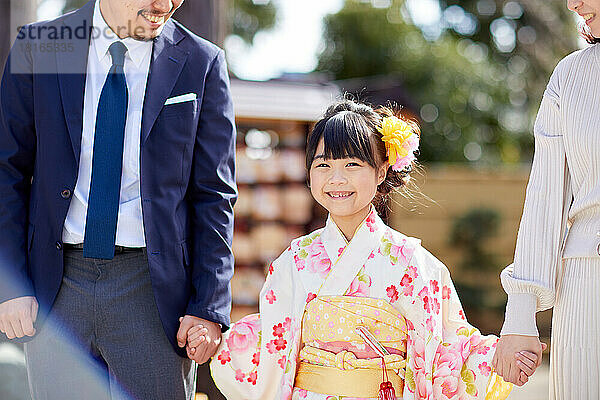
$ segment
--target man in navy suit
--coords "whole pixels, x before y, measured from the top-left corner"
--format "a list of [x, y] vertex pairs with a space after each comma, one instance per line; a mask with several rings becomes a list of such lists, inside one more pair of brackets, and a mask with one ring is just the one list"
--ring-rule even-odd
[[[229, 282], [233, 272], [231, 240], [233, 230], [235, 125], [224, 52], [169, 18], [184, 0], [92, 0], [80, 9], [53, 20], [22, 27], [7, 62], [0, 89], [0, 328], [9, 337], [24, 340], [33, 399], [192, 399], [196, 372], [191, 358], [202, 363], [214, 354], [223, 330], [228, 328], [231, 299]], [[197, 349], [186, 348], [187, 332], [192, 325], [203, 325], [204, 342]]]

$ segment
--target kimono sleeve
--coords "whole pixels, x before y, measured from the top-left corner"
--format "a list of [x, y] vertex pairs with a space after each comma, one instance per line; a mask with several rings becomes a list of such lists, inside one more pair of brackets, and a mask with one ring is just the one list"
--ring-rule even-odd
[[281, 381], [288, 363], [287, 359], [294, 335], [292, 324], [293, 302], [293, 291], [292, 278], [293, 258], [290, 248], [269, 266], [269, 273], [260, 294], [259, 305], [259, 314], [248, 315], [232, 325], [231, 329], [223, 334], [223, 340], [210, 364], [212, 376], [218, 388], [228, 400], [274, 399], [282, 384]]
[[[505, 399], [513, 386], [497, 378], [492, 370], [492, 360], [498, 338], [494, 336], [484, 336], [475, 328], [468, 323], [448, 270], [441, 262], [424, 249], [420, 248], [416, 250], [409, 267], [415, 269], [414, 289], [416, 310], [406, 317], [412, 321], [407, 348], [408, 364], [406, 374], [406, 381], [410, 394], [405, 395], [405, 400], [426, 398], [447, 399], [461, 398], [470, 399]], [[493, 396], [485, 397], [494, 391]]]

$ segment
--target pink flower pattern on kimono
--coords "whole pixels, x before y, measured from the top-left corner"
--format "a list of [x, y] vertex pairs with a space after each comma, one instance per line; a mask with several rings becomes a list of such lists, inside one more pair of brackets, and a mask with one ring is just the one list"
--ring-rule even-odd
[[294, 259], [296, 267], [298, 271], [303, 270], [306, 266], [305, 261], [301, 259], [300, 258], [298, 255], [294, 255]]
[[371, 279], [369, 275], [365, 274], [365, 265], [361, 269], [350, 285], [345, 294], [347, 296], [363, 297], [367, 297], [370, 295]]
[[277, 300], [276, 295], [275, 295], [273, 290], [271, 290], [265, 295], [265, 299], [270, 303], [268, 304], [272, 304]]
[[373, 212], [372, 210], [371, 212], [367, 218], [366, 218], [365, 222], [370, 232], [375, 232], [377, 229], [375, 214], [374, 210]]
[[306, 259], [306, 263], [308, 271], [319, 274], [321, 277], [325, 278], [331, 269], [332, 264], [326, 252], [323, 244], [319, 237], [313, 241], [313, 242], [306, 250], [308, 253], [308, 258]]
[[249, 349], [255, 348], [259, 340], [260, 320], [256, 314], [254, 314], [252, 319], [243, 319], [234, 324], [227, 340], [227, 345], [230, 351], [237, 352], [245, 352]]
[[397, 289], [395, 285], [392, 285], [386, 288], [386, 293], [390, 300], [390, 303], [394, 303], [394, 302], [398, 301], [398, 293]]
[[489, 376], [491, 372], [492, 368], [491, 367], [487, 362], [484, 362], [479, 365], [479, 368], [481, 372], [484, 376]]
[[393, 238], [392, 232], [389, 230], [382, 236], [379, 250], [379, 254], [389, 258], [392, 264], [403, 266], [407, 265], [411, 258], [415, 249], [411, 246], [407, 246], [407, 242], [405, 238], [402, 242], [397, 243]]
[[415, 338], [409, 338], [409, 340], [413, 346], [413, 352], [412, 356], [409, 360], [409, 367], [406, 372], [406, 378], [409, 382], [406, 386], [407, 389], [416, 394], [415, 399], [426, 399], [428, 396], [428, 383], [426, 366], [425, 355], [425, 341], [416, 335]]
[[441, 344], [436, 352], [434, 361], [435, 369], [433, 376], [433, 385], [435, 392], [443, 394], [446, 398], [451, 398], [457, 394], [459, 389], [459, 385], [461, 378], [461, 372], [464, 359], [463, 359], [459, 350], [455, 345], [447, 347]]
[[445, 284], [442, 290], [442, 299], [450, 299], [451, 291], [451, 289], [447, 286]]

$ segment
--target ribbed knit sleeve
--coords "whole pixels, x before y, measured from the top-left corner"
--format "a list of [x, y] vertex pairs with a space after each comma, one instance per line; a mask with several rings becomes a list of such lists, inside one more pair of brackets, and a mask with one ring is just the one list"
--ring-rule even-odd
[[502, 285], [508, 296], [505, 319], [501, 334], [516, 334], [532, 336], [538, 335], [535, 317], [536, 312], [550, 308], [554, 305], [555, 293], [555, 278], [561, 262], [561, 247], [565, 236], [568, 211], [572, 198], [569, 179], [569, 174], [564, 147], [557, 84], [554, 75], [544, 94], [534, 127], [535, 151], [533, 163], [527, 187], [524, 209], [517, 238], [514, 263], [504, 269], [501, 275]]

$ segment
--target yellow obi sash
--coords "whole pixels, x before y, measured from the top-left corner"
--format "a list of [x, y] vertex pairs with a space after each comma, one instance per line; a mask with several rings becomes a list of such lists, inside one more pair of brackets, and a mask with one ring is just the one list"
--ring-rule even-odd
[[[351, 397], [378, 397], [379, 386], [383, 377], [381, 357], [360, 358], [354, 353], [366, 352], [370, 349], [356, 331], [356, 327], [363, 326], [386, 348], [395, 350], [404, 354], [388, 354], [384, 358], [390, 380], [398, 397], [402, 395], [404, 383], [400, 375], [404, 376], [407, 331], [405, 318], [385, 300], [365, 297], [339, 296], [319, 296], [307, 304], [303, 318], [302, 329], [302, 339], [304, 346], [300, 352], [300, 361], [294, 386], [317, 393], [341, 395]], [[322, 347], [340, 349], [334, 352]]]

